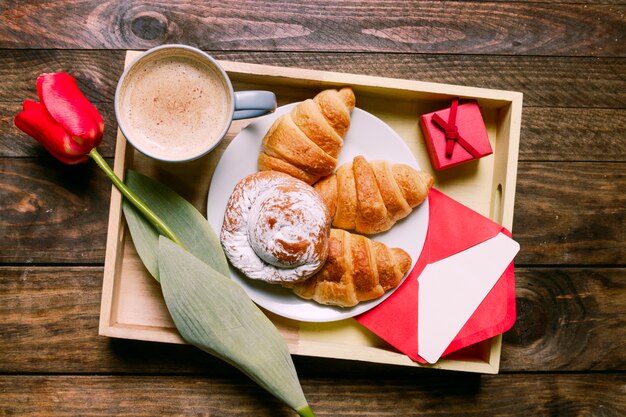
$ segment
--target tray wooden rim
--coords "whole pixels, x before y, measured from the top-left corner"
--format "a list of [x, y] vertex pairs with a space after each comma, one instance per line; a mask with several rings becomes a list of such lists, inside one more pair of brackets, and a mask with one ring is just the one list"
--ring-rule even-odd
[[[499, 202], [490, 217], [497, 218], [508, 230], [512, 229], [523, 94], [519, 92], [388, 78], [364, 75], [281, 67], [225, 61], [218, 61], [232, 77], [261, 77], [278, 83], [283, 80], [320, 83], [327, 85], [357, 85], [364, 88], [394, 90], [435, 96], [485, 99], [502, 106], [506, 111], [497, 129], [497, 138], [505, 138], [507, 152], [505, 161], [496, 161], [494, 169], [502, 173], [499, 183], [499, 194]], [[113, 185], [111, 195], [99, 329], [99, 334], [104, 336], [170, 343], [185, 343], [173, 328], [134, 326], [116, 322], [115, 280], [121, 266], [119, 256], [124, 244], [124, 222], [121, 210], [122, 196]], [[491, 374], [498, 374], [502, 341], [502, 334], [488, 340], [488, 350], [485, 361], [452, 359], [443, 359], [432, 365], [422, 365], [412, 361], [403, 354], [374, 347], [351, 347], [350, 351], [336, 348], [335, 344], [301, 339], [297, 335], [285, 334], [291, 354], [371, 362]], [[126, 140], [118, 129], [114, 170], [122, 178], [128, 157]], [[126, 60], [126, 64], [139, 52], [129, 51]]]

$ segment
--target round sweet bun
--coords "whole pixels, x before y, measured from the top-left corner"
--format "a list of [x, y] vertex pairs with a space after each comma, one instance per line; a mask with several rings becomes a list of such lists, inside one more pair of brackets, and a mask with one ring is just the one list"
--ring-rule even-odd
[[327, 257], [331, 218], [327, 208], [320, 196], [312, 187], [302, 181], [283, 173], [272, 171], [262, 171], [243, 178], [235, 187], [227, 204], [220, 238], [225, 252], [232, 265], [249, 278], [279, 284], [299, 282], [314, 274], [322, 267]]

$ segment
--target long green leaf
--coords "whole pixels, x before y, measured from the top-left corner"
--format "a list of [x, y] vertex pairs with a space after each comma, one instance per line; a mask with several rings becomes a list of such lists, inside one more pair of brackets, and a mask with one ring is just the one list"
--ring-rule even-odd
[[167, 307], [181, 336], [189, 343], [228, 362], [241, 370], [257, 383], [295, 410], [302, 416], [313, 416], [304, 396], [290, 355], [283, 339], [273, 324], [250, 299], [241, 287], [165, 237], [159, 237], [159, 247], [158, 266], [160, 273], [162, 290]]
[[[228, 276], [229, 272], [227, 261], [221, 246], [219, 239], [205, 218], [193, 205], [169, 188], [157, 181], [129, 169], [126, 175], [125, 184], [141, 199], [179, 236], [187, 250], [217, 271]], [[130, 203], [124, 201], [123, 210], [134, 244], [142, 261], [150, 273], [155, 279], [159, 280], [159, 270], [157, 262], [159, 234], [152, 224], [146, 220], [140, 212]]]

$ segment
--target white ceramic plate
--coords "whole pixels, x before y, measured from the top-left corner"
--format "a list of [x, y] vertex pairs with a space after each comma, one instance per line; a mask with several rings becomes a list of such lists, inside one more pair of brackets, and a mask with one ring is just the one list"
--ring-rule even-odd
[[[257, 160], [262, 139], [276, 118], [293, 108], [295, 103], [278, 108], [275, 113], [260, 118], [251, 123], [236, 136], [226, 150], [218, 163], [212, 179], [208, 195], [207, 216], [209, 222], [216, 232], [220, 233], [228, 200], [235, 186], [242, 178], [257, 171]], [[362, 302], [353, 308], [344, 308], [320, 305], [316, 302], [302, 299], [283, 287], [249, 279], [231, 266], [231, 277], [241, 285], [255, 303], [268, 310], [281, 316], [301, 321], [312, 322], [328, 322], [349, 318], [367, 311], [384, 301], [393, 291], [389, 291], [380, 298], [366, 302]], [[368, 112], [355, 108], [352, 114], [350, 128], [346, 136], [339, 160], [340, 164], [351, 161], [355, 155], [363, 155], [369, 160], [383, 159], [392, 162], [403, 163], [419, 169], [419, 165], [402, 139], [388, 125]], [[427, 200], [406, 218], [397, 223], [390, 231], [369, 237], [393, 247], [402, 248], [410, 254], [414, 265], [421, 252], [427, 231], [429, 211]]]

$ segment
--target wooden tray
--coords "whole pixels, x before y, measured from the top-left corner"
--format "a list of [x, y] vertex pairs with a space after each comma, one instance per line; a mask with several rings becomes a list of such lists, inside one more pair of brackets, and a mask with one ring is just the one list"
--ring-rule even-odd
[[[512, 226], [522, 104], [522, 93], [348, 74], [266, 66], [222, 61], [223, 67], [229, 74], [236, 90], [263, 89], [275, 92], [279, 106], [312, 97], [321, 89], [349, 85], [355, 90], [357, 106], [377, 116], [390, 125], [405, 141], [423, 169], [432, 171], [418, 123], [419, 115], [444, 108], [453, 97], [478, 99], [495, 154], [471, 163], [438, 173], [433, 172], [438, 189], [511, 230]], [[99, 333], [104, 336], [173, 343], [185, 343], [178, 334], [163, 301], [159, 285], [148, 275], [137, 255], [122, 215], [120, 193], [113, 187], [111, 199]], [[411, 366], [423, 366], [412, 361], [352, 319], [331, 323], [307, 323], [290, 320], [267, 313], [284, 337], [292, 354], [345, 359]], [[198, 160], [181, 164], [161, 163], [148, 158], [135, 151], [118, 131], [114, 170], [120, 176], [130, 167], [167, 184], [193, 203], [202, 213], [206, 213], [206, 197], [213, 172], [220, 157], [230, 141], [250, 121], [236, 121], [232, 126], [225, 141], [213, 152]], [[498, 373], [502, 336], [498, 336], [454, 353], [426, 367], [484, 373]], [[126, 65], [140, 52], [127, 52]]]

